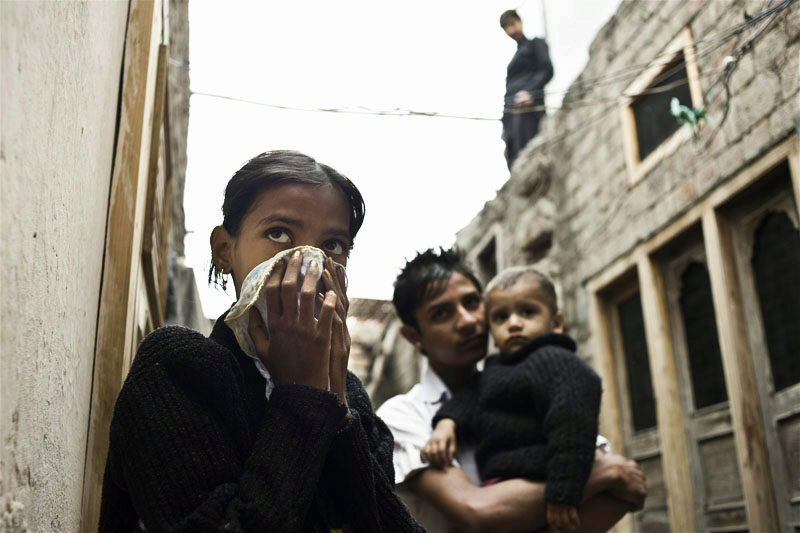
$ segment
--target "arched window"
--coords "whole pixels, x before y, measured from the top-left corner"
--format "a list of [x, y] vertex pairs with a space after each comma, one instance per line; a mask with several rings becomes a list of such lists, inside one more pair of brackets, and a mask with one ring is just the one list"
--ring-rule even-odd
[[706, 266], [702, 263], [692, 260], [683, 272], [680, 279], [679, 307], [685, 333], [691, 382], [695, 410], [728, 400], [721, 354], [719, 344], [709, 275]]
[[754, 233], [753, 253], [751, 259], [762, 317], [771, 370], [775, 391], [780, 391], [800, 381], [800, 234], [785, 212], [770, 211], [766, 213]]

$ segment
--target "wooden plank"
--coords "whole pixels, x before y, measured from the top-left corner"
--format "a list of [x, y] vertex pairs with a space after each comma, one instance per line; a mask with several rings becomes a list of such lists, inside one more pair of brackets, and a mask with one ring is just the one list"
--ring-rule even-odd
[[109, 426], [122, 375], [124, 356], [130, 345], [132, 322], [131, 309], [135, 294], [131, 287], [137, 281], [142, 227], [139, 212], [143, 213], [141, 197], [146, 181], [143, 177], [149, 152], [150, 118], [153, 102], [153, 90], [148, 90], [155, 82], [155, 68], [159, 26], [160, 2], [133, 0], [130, 6], [123, 67], [123, 85], [120, 104], [119, 130], [112, 177], [102, 283], [99, 310], [83, 489], [81, 528], [84, 532], [96, 530], [99, 517], [101, 490], [107, 452]]
[[159, 303], [161, 299], [159, 292], [160, 286], [160, 276], [165, 274], [160, 270], [162, 246], [160, 239], [162, 233], [161, 228], [165, 209], [163, 192], [166, 176], [161, 174], [162, 164], [162, 137], [165, 106], [168, 46], [162, 43], [159, 47], [155, 89], [155, 93], [148, 171], [148, 180], [145, 207], [142, 254], [146, 285], [152, 319], [157, 327], [163, 325], [164, 320], [163, 311]]
[[640, 252], [637, 258], [637, 262], [646, 335], [654, 394], [656, 401], [658, 428], [661, 446], [663, 474], [667, 492], [670, 526], [673, 531], [696, 531], [694, 512], [686, 512], [693, 509], [693, 492], [679, 391], [669, 328], [668, 314], [661, 274], [647, 254]]
[[795, 203], [798, 213], [798, 217], [800, 220], [800, 146], [799, 148], [800, 141], [797, 135], [795, 135], [787, 141], [791, 141], [788, 148], [789, 152], [787, 155], [792, 182]]
[[620, 107], [620, 114], [626, 163], [629, 177], [629, 183], [635, 183], [633, 178], [636, 174], [637, 168], [639, 164], [639, 150], [636, 132], [635, 119], [633, 111], [631, 107], [632, 99], [628, 97]]
[[719, 338], [736, 446], [736, 452], [747, 514], [749, 528], [753, 531], [779, 531], [774, 491], [770, 476], [770, 467], [754, 369], [747, 336], [747, 325], [740, 290], [737, 279], [733, 246], [728, 222], [710, 207], [704, 212], [702, 221]]
[[608, 318], [610, 312], [609, 305], [597, 294], [591, 295], [590, 322], [591, 330], [596, 333], [593, 337], [596, 356], [594, 360], [594, 365], [602, 379], [603, 389], [600, 416], [601, 432], [609, 441], [613, 449], [619, 451], [624, 450], [622, 419], [619, 408], [619, 384], [616, 376], [613, 345], [610, 334], [611, 330]]
[[[608, 318], [610, 312], [609, 305], [599, 294], [594, 293], [590, 295], [590, 328], [594, 333], [593, 337], [595, 354], [594, 365], [602, 380], [603, 388], [600, 415], [600, 433], [608, 439], [612, 449], [617, 453], [623, 453], [624, 445], [621, 413], [619, 407], [619, 386], [615, 370], [614, 354], [610, 334], [611, 330]], [[615, 525], [614, 532], [633, 531], [633, 516], [629, 513]]]

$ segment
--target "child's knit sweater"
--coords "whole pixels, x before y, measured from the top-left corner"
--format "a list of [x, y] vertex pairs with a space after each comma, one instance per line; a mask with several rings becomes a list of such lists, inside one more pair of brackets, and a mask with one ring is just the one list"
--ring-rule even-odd
[[477, 443], [476, 458], [482, 479], [523, 477], [546, 482], [546, 501], [576, 506], [581, 503], [584, 486], [589, 476], [594, 459], [601, 391], [601, 382], [597, 374], [576, 355], [574, 341], [565, 335], [547, 334], [536, 338], [512, 354], [487, 357], [484, 370], [476, 376], [473, 386], [458, 391], [438, 412], [433, 421], [434, 425], [443, 418], [454, 419], [459, 438]]

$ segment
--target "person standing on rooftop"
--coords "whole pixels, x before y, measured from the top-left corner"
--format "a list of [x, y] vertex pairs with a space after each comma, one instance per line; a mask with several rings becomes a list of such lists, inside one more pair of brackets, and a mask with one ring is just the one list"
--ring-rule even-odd
[[500, 16], [500, 25], [509, 36], [517, 42], [517, 50], [507, 67], [506, 90], [504, 99], [503, 128], [502, 136], [506, 146], [505, 155], [509, 169], [519, 153], [532, 138], [538, 133], [540, 120], [544, 115], [544, 87], [553, 78], [553, 67], [550, 59], [546, 42], [540, 38], [527, 39], [524, 34], [522, 21], [516, 10], [507, 10]]

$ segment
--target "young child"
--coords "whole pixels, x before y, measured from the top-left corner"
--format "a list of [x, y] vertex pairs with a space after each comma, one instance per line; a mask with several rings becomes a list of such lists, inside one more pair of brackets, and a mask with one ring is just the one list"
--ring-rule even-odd
[[474, 384], [458, 392], [440, 408], [433, 420], [435, 428], [431, 438], [421, 452], [421, 459], [437, 466], [448, 465], [454, 455], [456, 438], [477, 443], [476, 458], [484, 484], [504, 478], [523, 477], [546, 482], [547, 522], [556, 529], [573, 529], [580, 525], [577, 510], [595, 455], [601, 387], [600, 377], [574, 353], [576, 346], [571, 338], [563, 334], [563, 315], [558, 311], [555, 291], [552, 282], [532, 267], [512, 267], [498, 274], [487, 286], [485, 293], [489, 326], [500, 353], [487, 357], [483, 372], [476, 375]]

